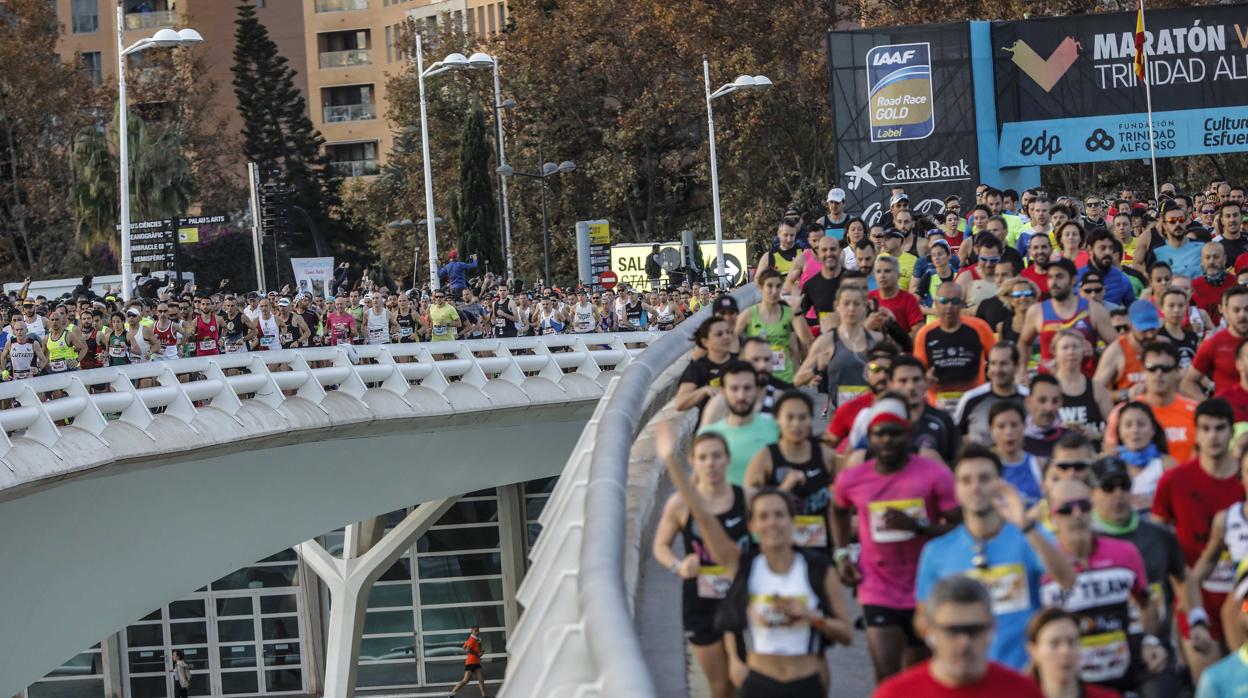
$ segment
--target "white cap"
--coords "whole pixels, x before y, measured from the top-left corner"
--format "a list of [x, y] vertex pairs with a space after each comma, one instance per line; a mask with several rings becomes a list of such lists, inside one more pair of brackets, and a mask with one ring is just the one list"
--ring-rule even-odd
[[827, 195], [827, 201], [832, 202], [843, 203], [846, 198], [846, 193], [842, 188], [837, 187], [830, 189]]

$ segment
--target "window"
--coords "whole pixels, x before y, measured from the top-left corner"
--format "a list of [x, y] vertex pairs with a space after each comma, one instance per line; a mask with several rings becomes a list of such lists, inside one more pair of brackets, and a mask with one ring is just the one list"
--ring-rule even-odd
[[81, 54], [81, 70], [94, 84], [99, 85], [102, 81], [102, 72], [101, 53], [97, 51], [95, 52], [85, 52]]
[[497, 30], [496, 17], [493, 11], [488, 7], [482, 8], [485, 10], [488, 16], [488, 21], [489, 33], [494, 34]]
[[83, 33], [93, 33], [98, 31], [99, 27], [98, 0], [72, 0], [71, 6], [72, 22], [72, 32], [76, 34]]
[[476, 24], [476, 15], [472, 8], [466, 9], [467, 23], [467, 33], [470, 35], [475, 35], [477, 31]]
[[329, 158], [332, 171], [340, 177], [354, 177], [374, 175], [379, 174], [378, 145], [376, 141], [354, 143], [332, 144], [326, 146], [326, 152]]
[[393, 62], [394, 58], [393, 52], [394, 48], [394, 26], [386, 26], [385, 29], [386, 57], [387, 64]]
[[499, 31], [503, 31], [506, 27], [505, 12], [505, 7], [504, 3], [500, 2], [497, 5], [498, 27]]

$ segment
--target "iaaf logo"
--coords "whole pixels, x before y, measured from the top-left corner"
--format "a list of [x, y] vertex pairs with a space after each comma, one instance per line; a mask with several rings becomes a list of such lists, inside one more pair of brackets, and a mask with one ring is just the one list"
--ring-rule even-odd
[[[901, 166], [894, 163], [884, 163], [879, 169], [880, 180], [885, 184], [912, 184], [938, 182], [947, 182], [967, 180], [971, 178], [970, 167], [964, 159], [959, 159], [958, 163], [947, 165], [935, 160], [931, 160], [923, 166]], [[851, 190], [857, 190], [864, 181], [873, 187], [880, 186], [870, 171], [873, 163], [868, 162], [865, 166], [854, 165], [843, 174], [849, 178], [846, 187]]]
[[883, 52], [875, 54], [873, 61], [873, 65], [883, 65], [902, 64], [907, 63], [917, 55], [917, 51], [913, 50], [908, 50], [903, 52]]

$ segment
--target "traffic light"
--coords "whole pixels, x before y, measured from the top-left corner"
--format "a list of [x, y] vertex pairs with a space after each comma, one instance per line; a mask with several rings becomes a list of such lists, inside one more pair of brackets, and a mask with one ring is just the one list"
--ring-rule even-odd
[[269, 181], [262, 185], [260, 194], [261, 204], [261, 221], [262, 229], [265, 234], [280, 235], [290, 233], [290, 217], [293, 200], [294, 188], [279, 181]]

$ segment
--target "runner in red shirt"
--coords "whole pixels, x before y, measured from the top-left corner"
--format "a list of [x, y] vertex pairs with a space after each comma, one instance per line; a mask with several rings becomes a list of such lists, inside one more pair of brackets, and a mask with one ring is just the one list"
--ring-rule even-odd
[[1205, 395], [1203, 386], [1205, 379], [1212, 379], [1215, 394], [1240, 383], [1240, 375], [1235, 358], [1240, 344], [1248, 334], [1248, 286], [1236, 285], [1226, 291], [1222, 298], [1221, 312], [1228, 325], [1199, 346], [1193, 361], [1184, 377], [1180, 392], [1192, 399], [1201, 400]]
[[469, 638], [463, 643], [462, 648], [466, 651], [465, 666], [465, 673], [463, 677], [452, 689], [450, 694], [453, 698], [456, 693], [467, 685], [475, 672], [482, 697], [486, 695], [485, 681], [481, 669], [481, 660], [483, 652], [480, 640], [478, 626], [472, 626]]
[[912, 336], [924, 322], [924, 316], [916, 296], [899, 287], [899, 265], [897, 260], [891, 256], [882, 254], [875, 261], [874, 273], [877, 282], [878, 290], [870, 292], [869, 296], [878, 301], [880, 308], [888, 310], [901, 329]]
[[1215, 327], [1221, 323], [1221, 302], [1225, 291], [1238, 284], [1236, 276], [1227, 272], [1228, 265], [1222, 243], [1210, 242], [1201, 247], [1201, 266], [1203, 274], [1192, 279], [1192, 303], [1197, 307], [1207, 312]]
[[874, 693], [875, 698], [998, 698], [1004, 696], [1011, 698], [1043, 698], [1035, 683], [1003, 666], [988, 660], [987, 656], [994, 625], [990, 594], [979, 582], [962, 575], [955, 575], [939, 580], [927, 598], [920, 631], [928, 639], [932, 652], [931, 660], [919, 664], [883, 682]]
[[1248, 353], [1243, 350], [1248, 346], [1248, 342], [1241, 342], [1238, 347], [1236, 355], [1236, 365], [1240, 375], [1240, 379], [1237, 383], [1218, 392], [1215, 396], [1227, 401], [1235, 413], [1235, 423], [1248, 422], [1248, 385], [1244, 385], [1248, 382]]
[[[1245, 491], [1239, 476], [1238, 462], [1229, 450], [1234, 418], [1231, 408], [1224, 400], [1212, 399], [1201, 404], [1196, 411], [1196, 429], [1197, 457], [1165, 472], [1161, 478], [1153, 501], [1152, 514], [1160, 522], [1173, 525], [1187, 565], [1194, 566], [1208, 542], [1212, 521], [1216, 513], [1245, 498]], [[1200, 587], [1197, 599], [1195, 585], [1187, 585], [1188, 614], [1176, 613], [1177, 624], [1194, 679], [1221, 655], [1213, 640], [1222, 640], [1219, 611], [1230, 589], [1229, 578], [1216, 572]]]
[[1047, 266], [1051, 259], [1052, 249], [1051, 241], [1047, 235], [1035, 235], [1029, 240], [1028, 253], [1029, 264], [1019, 275], [1030, 280], [1037, 285], [1041, 294], [1040, 300], [1047, 300], [1049, 296]]
[[842, 452], [847, 452], [846, 440], [859, 413], [872, 405], [876, 396], [886, 391], [888, 387], [888, 371], [899, 351], [894, 343], [886, 341], [878, 344], [868, 351], [864, 375], [869, 390], [863, 394], [838, 407], [828, 425], [822, 440]]

